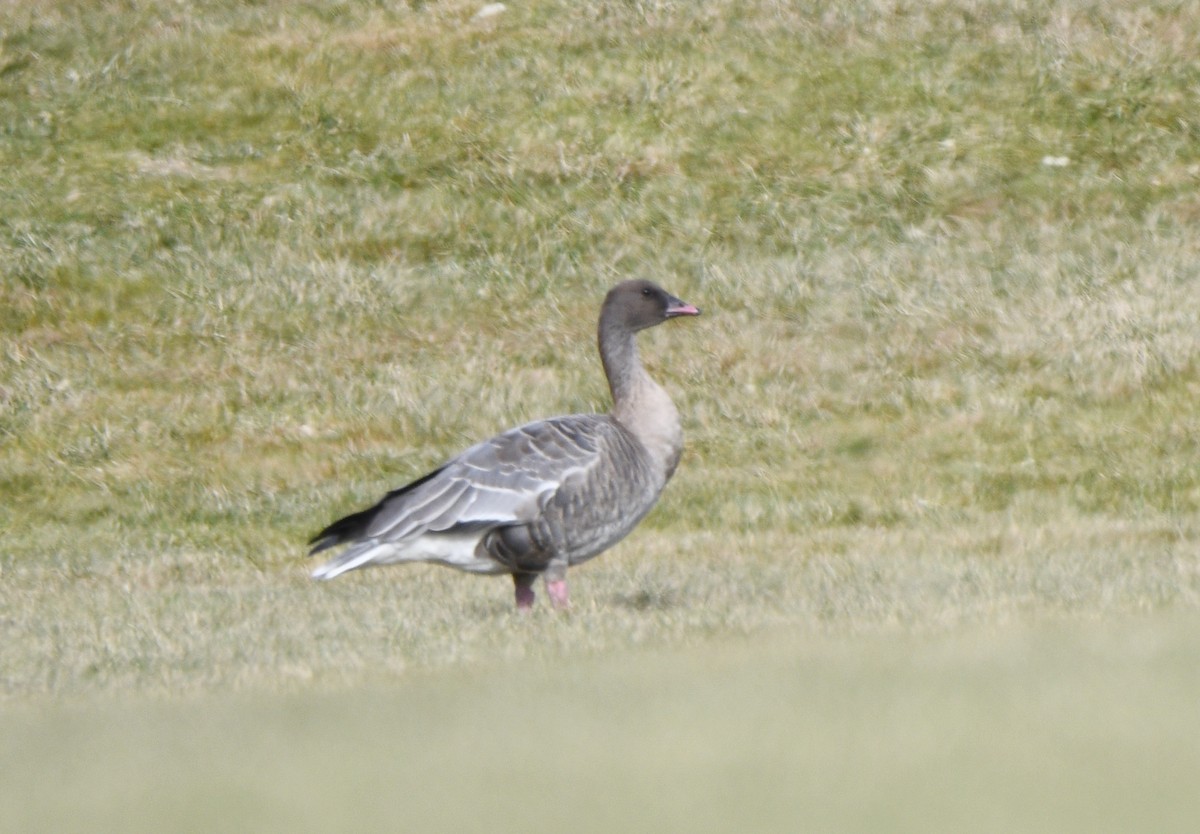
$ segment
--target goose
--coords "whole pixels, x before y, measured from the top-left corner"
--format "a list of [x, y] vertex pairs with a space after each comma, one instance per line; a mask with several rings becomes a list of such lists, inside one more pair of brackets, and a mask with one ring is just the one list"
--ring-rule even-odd
[[340, 545], [349, 547], [311, 573], [314, 579], [327, 580], [363, 567], [412, 562], [435, 563], [475, 574], [512, 575], [517, 609], [530, 609], [535, 602], [534, 581], [542, 575], [552, 607], [569, 608], [566, 570], [596, 556], [626, 536], [652, 508], [679, 463], [683, 443], [679, 415], [667, 392], [648, 375], [640, 361], [635, 335], [675, 317], [700, 315], [700, 311], [647, 280], [627, 280], [610, 289], [602, 305], [598, 328], [599, 351], [613, 401], [609, 414], [577, 414], [530, 422], [477, 444], [426, 475], [385, 495], [376, 505], [333, 522], [310, 539], [310, 556]]

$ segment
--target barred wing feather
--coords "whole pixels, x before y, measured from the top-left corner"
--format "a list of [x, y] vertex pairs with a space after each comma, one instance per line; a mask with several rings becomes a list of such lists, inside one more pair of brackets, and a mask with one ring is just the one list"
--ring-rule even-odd
[[[312, 539], [312, 554], [343, 543], [356, 543], [314, 574], [328, 579], [350, 569], [411, 558], [445, 562], [472, 571], [489, 572], [473, 558], [476, 544], [491, 529], [536, 522], [564, 484], [577, 486], [601, 465], [606, 437], [622, 431], [607, 415], [578, 415], [530, 423], [477, 444], [429, 475], [390, 493], [373, 507], [335, 522]], [[424, 536], [458, 536], [456, 556], [443, 553], [451, 549], [447, 539], [419, 549], [400, 547]]]

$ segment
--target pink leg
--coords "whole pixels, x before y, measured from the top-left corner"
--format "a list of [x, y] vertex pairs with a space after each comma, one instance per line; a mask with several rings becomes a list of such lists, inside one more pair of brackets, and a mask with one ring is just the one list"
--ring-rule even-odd
[[514, 574], [513, 579], [515, 587], [515, 593], [516, 607], [520, 610], [528, 610], [532, 608], [535, 600], [535, 594], [532, 585], [534, 577], [521, 574]]
[[560, 610], [564, 610], [570, 608], [567, 584], [565, 579], [547, 579], [546, 584], [548, 594], [553, 607]]

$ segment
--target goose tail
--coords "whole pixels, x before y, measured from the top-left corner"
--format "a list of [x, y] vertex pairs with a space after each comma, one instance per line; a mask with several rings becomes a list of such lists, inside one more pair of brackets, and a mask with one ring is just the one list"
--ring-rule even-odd
[[[391, 554], [395, 545], [369, 540], [355, 545], [313, 570], [311, 574], [312, 578], [319, 580], [329, 580], [349, 571], [370, 565]], [[315, 546], [314, 553], [333, 544]]]

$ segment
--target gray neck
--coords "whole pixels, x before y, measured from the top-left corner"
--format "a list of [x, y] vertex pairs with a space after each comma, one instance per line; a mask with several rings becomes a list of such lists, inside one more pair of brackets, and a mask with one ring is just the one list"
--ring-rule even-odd
[[600, 353], [613, 397], [612, 417], [638, 439], [654, 461], [664, 483], [674, 471], [682, 448], [682, 433], [677, 412], [666, 391], [649, 376], [640, 362], [634, 333], [620, 326], [608, 326], [602, 317], [599, 333]]
[[653, 383], [641, 364], [634, 332], [601, 319], [599, 331], [599, 350], [613, 400], [615, 413], [630, 404], [630, 400], [636, 397], [636, 390], [646, 382]]

